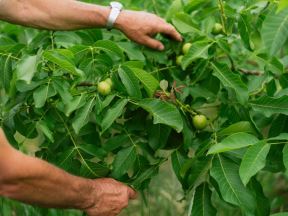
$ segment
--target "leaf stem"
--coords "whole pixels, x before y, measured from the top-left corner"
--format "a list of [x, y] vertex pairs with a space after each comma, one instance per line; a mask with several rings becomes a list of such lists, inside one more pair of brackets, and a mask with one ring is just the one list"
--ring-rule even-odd
[[218, 0], [218, 6], [220, 11], [221, 19], [222, 24], [224, 33], [227, 35], [227, 31], [226, 26], [227, 18], [225, 14], [224, 5], [223, 0]]
[[160, 14], [157, 8], [157, 4], [156, 4], [155, 0], [152, 0], [154, 11], [158, 16]]
[[156, 73], [169, 69], [175, 68], [178, 66], [169, 66], [167, 67], [161, 68], [153, 71], [149, 74], [152, 74]]
[[198, 113], [192, 110], [190, 106], [188, 105], [183, 104], [182, 102], [177, 99], [176, 98], [176, 103], [179, 107], [180, 105], [180, 109], [189, 113], [193, 116], [197, 115]]
[[79, 152], [79, 148], [69, 128], [64, 120], [57, 110], [55, 109], [56, 112], [63, 124], [69, 136], [71, 141], [73, 144], [75, 149], [80, 157], [80, 158], [82, 162], [91, 173], [96, 177], [101, 177], [95, 173], [87, 163], [83, 157], [80, 151]]
[[50, 32], [51, 46], [52, 50], [56, 49], [55, 48], [54, 39], [54, 32], [52, 31]]
[[8, 57], [16, 60], [20, 60], [20, 58], [14, 56], [13, 57], [11, 53], [8, 53], [8, 54], [0, 52], [0, 56], [7, 56]]

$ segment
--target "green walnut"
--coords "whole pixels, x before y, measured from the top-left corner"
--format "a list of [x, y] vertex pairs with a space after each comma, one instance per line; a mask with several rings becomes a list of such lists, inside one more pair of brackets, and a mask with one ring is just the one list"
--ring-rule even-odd
[[182, 62], [184, 56], [182, 55], [178, 56], [177, 56], [176, 60], [176, 64], [180, 66]]
[[109, 94], [110, 94], [111, 90], [111, 86], [109, 82], [105, 81], [102, 81], [98, 83], [98, 91], [101, 95], [105, 96]]
[[182, 48], [182, 51], [185, 56], [189, 51], [192, 45], [191, 43], [185, 43]]
[[206, 128], [207, 124], [207, 120], [206, 116], [202, 115], [197, 115], [193, 117], [193, 124], [196, 129], [201, 130], [205, 128]]
[[217, 35], [223, 32], [223, 28], [222, 24], [218, 23], [214, 23], [216, 24], [214, 25], [212, 30], [212, 34]]

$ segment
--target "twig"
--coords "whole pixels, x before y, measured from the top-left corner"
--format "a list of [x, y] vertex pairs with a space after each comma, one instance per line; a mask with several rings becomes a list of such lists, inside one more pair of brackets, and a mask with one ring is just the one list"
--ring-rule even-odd
[[17, 57], [12, 55], [12, 53], [6, 53], [8, 54], [4, 53], [0, 53], [0, 56], [5, 56], [16, 60], [20, 60], [21, 59]]
[[225, 14], [223, 1], [222, 0], [218, 0], [218, 6], [220, 10], [221, 16], [221, 20], [223, 28], [223, 32], [227, 35], [226, 25], [227, 19], [226, 15]]
[[242, 68], [238, 69], [238, 71], [244, 74], [248, 75], [261, 76], [263, 73], [259, 71], [254, 70], [240, 69]]
[[90, 87], [95, 86], [95, 84], [90, 82], [82, 82], [78, 84], [77, 83], [77, 87]]
[[174, 68], [178, 67], [176, 66], [170, 66], [162, 68], [152, 71], [151, 74], [157, 73], [162, 71]]

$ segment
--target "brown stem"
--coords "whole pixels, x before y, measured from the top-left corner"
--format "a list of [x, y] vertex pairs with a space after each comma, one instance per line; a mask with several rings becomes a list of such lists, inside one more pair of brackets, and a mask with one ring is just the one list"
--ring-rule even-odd
[[95, 84], [90, 82], [82, 82], [78, 84], [77, 83], [77, 87], [88, 87], [95, 86]]
[[251, 70], [243, 69], [239, 68], [241, 69], [238, 69], [238, 71], [244, 74], [248, 75], [261, 76], [263, 73], [259, 71]]

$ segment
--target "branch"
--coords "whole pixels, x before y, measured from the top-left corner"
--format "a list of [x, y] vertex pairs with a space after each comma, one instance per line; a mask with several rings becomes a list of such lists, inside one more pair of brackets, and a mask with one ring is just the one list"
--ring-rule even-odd
[[95, 86], [95, 84], [90, 82], [82, 82], [78, 84], [77, 83], [77, 87], [90, 87]]
[[238, 69], [238, 71], [244, 74], [248, 75], [261, 76], [263, 73], [260, 71], [253, 70], [241, 69], [242, 68]]

